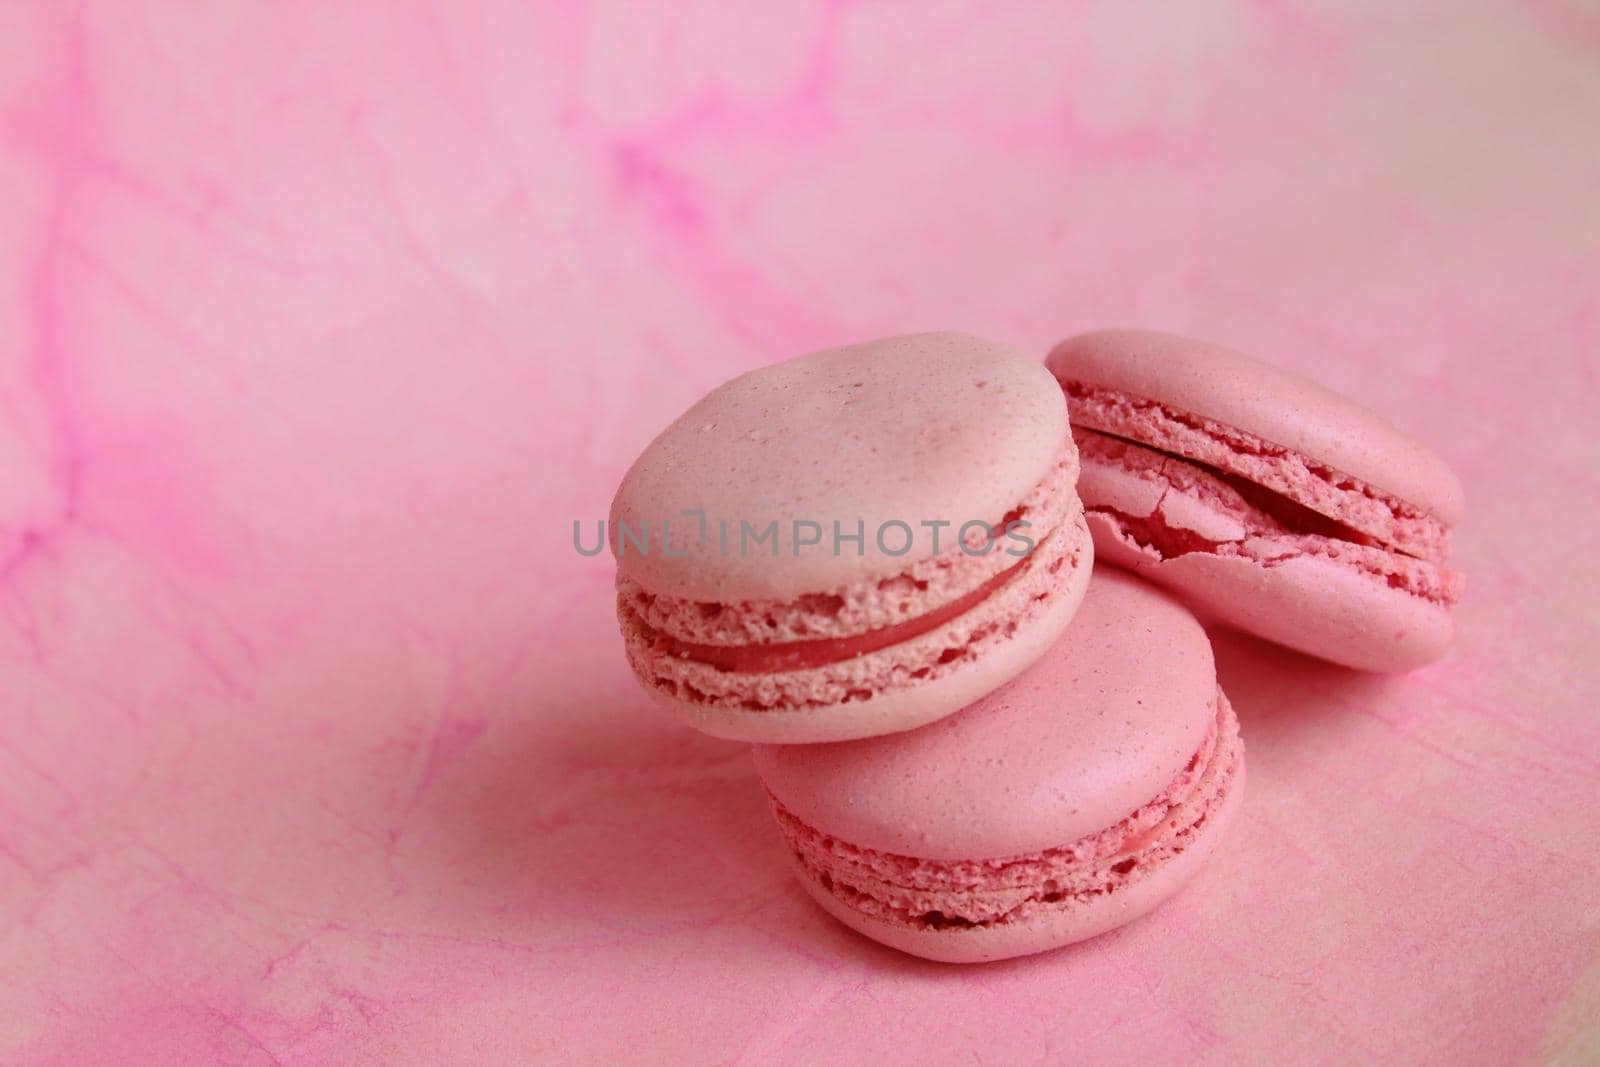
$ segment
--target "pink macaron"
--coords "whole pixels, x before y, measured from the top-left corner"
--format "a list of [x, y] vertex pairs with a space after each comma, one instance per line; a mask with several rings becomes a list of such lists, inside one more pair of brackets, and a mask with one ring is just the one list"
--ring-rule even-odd
[[1084, 466], [1080, 489], [1099, 557], [1181, 592], [1201, 614], [1315, 656], [1361, 669], [1395, 671], [1412, 669], [1442, 656], [1454, 636], [1450, 609], [1460, 596], [1462, 579], [1447, 566], [1450, 529], [1462, 513], [1462, 489], [1451, 469], [1428, 449], [1359, 405], [1296, 375], [1222, 347], [1161, 333], [1106, 330], [1073, 337], [1057, 345], [1047, 361], [1066, 394]]
[[1246, 772], [1236, 719], [1218, 687], [1210, 644], [1195, 617], [1168, 594], [1112, 568], [1096, 572], [1081, 608], [1062, 638], [1025, 673], [958, 714], [912, 733], [820, 746], [755, 746], [755, 760], [801, 883], [824, 909], [866, 936], [914, 955], [951, 962], [995, 960], [1056, 948], [1128, 923], [1174, 895], [1206, 861], [1237, 810]]
[[617, 563], [618, 613], [629, 662], [646, 689], [684, 722], [714, 736], [772, 742], [810, 742], [856, 738], [906, 730], [948, 715], [1015, 676], [1052, 644], [1074, 613], [1088, 580], [1093, 551], [1075, 489], [1079, 465], [1060, 388], [1041, 364], [998, 344], [963, 334], [936, 333], [886, 339], [807, 355], [745, 374], [714, 390], [659, 435], [626, 473], [612, 505], [608, 535]]

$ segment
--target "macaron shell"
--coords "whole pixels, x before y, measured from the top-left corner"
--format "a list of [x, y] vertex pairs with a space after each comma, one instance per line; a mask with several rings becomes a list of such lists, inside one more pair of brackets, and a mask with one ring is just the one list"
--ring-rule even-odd
[[1152, 331], [1108, 330], [1077, 335], [1056, 345], [1046, 363], [1060, 380], [1129, 393], [1236, 427], [1327, 465], [1431, 513], [1447, 524], [1460, 520], [1464, 496], [1457, 476], [1437, 455], [1375, 413], [1300, 376], [1219, 345]]
[[[712, 392], [660, 434], [627, 472], [613, 502], [609, 526], [620, 572], [655, 593], [717, 602], [798, 596], [901, 573], [909, 561], [932, 555], [934, 537], [951, 546], [962, 522], [998, 523], [1056, 464], [1071, 442], [1061, 388], [1039, 363], [1003, 345], [962, 334], [938, 333], [891, 338], [807, 355], [745, 374]], [[794, 552], [794, 522], [815, 521], [824, 529], [824, 544]], [[765, 542], [746, 552], [740, 542], [743, 521], [757, 534], [776, 522], [776, 560]], [[651, 549], [643, 554], [630, 544], [618, 552], [618, 524], [650, 530]], [[858, 518], [866, 535], [859, 551], [853, 541], [832, 552], [833, 522], [854, 535]], [[910, 548], [899, 553], [906, 532], [892, 526], [882, 546], [875, 533], [890, 521], [910, 527]], [[670, 523], [674, 553], [659, 551], [660, 522]], [[697, 517], [682, 515], [687, 508], [704, 512], [709, 530], [701, 543]], [[718, 520], [730, 523], [731, 551], [723, 553]], [[940, 531], [922, 524], [942, 521], [953, 525]]]
[[1194, 829], [1186, 846], [1140, 880], [1114, 892], [1069, 901], [1018, 920], [980, 926], [936, 929], [893, 923], [856, 910], [818, 884], [793, 860], [799, 880], [812, 898], [841, 923], [874, 940], [906, 953], [935, 961], [957, 963], [989, 962], [1055, 949], [1099, 935], [1141, 917], [1168, 900], [1193, 879], [1215, 851], [1241, 806], [1246, 768], [1241, 753], [1229, 786], [1202, 825]]
[[[744, 710], [683, 700], [647, 685], [653, 698], [685, 724], [715, 737], [780, 745], [852, 740], [906, 731], [946, 717], [1015, 678], [1055, 643], [1075, 615], [1090, 583], [1094, 545], [1081, 513], [1057, 535], [1067, 540], [1068, 565], [1059, 577], [1040, 575], [1036, 579], [1054, 584], [1038, 615], [1025, 621], [1008, 637], [998, 639], [945, 674], [907, 687], [883, 690], [867, 700], [793, 709]], [[949, 645], [953, 631], [983, 625], [992, 615], [993, 605], [980, 605], [960, 618], [918, 638], [853, 661], [850, 668], [870, 672], [879, 663], [888, 671], [922, 647], [937, 651]]]
[[955, 715], [911, 733], [826, 746], [756, 746], [755, 763], [770, 792], [797, 817], [829, 834], [863, 847], [932, 859], [998, 858], [1051, 848], [1112, 825], [1159, 793], [1191, 758], [1215, 720], [1216, 678], [1210, 644], [1195, 617], [1169, 595], [1120, 571], [1096, 571], [1071, 626], [1033, 666], [1005, 686]]
[[1100, 565], [1122, 567], [1181, 595], [1201, 616], [1313, 656], [1361, 670], [1391, 672], [1409, 671], [1442, 658], [1454, 639], [1453, 621], [1448, 610], [1324, 559], [1302, 555], [1267, 567], [1253, 561], [1195, 552], [1162, 561], [1127, 544], [1112, 519], [1092, 512], [1087, 518]]
[[[1132, 543], [1108, 510], [1141, 517], [1159, 511], [1166, 523], [1217, 541], [1243, 538], [1245, 531], [1236, 514], [1197, 493], [1163, 481], [1144, 478], [1088, 455], [1079, 482], [1099, 564], [1125, 568], [1178, 594], [1201, 616], [1320, 658], [1363, 670], [1403, 672], [1435, 661], [1446, 652], [1455, 634], [1450, 609], [1339, 560], [1313, 555], [1278, 554], [1268, 562], [1242, 556], [1195, 551], [1166, 558]], [[1204, 485], [1210, 475], [1189, 467], [1195, 489]]]

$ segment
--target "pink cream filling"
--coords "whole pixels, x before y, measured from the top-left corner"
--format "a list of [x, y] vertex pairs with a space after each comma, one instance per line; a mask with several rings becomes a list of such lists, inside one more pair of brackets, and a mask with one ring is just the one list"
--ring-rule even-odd
[[[1243, 557], [1268, 567], [1297, 556], [1317, 556], [1366, 573], [1396, 589], [1447, 607], [1460, 599], [1463, 583], [1459, 574], [1437, 563], [1401, 553], [1298, 503], [1240, 477], [1095, 431], [1079, 428], [1077, 432], [1081, 452], [1088, 461], [1115, 466], [1136, 476], [1154, 480], [1176, 492], [1206, 496], [1208, 505], [1228, 514], [1247, 528], [1245, 539], [1220, 541], [1170, 522], [1159, 507], [1149, 515], [1133, 515], [1090, 499], [1085, 502], [1087, 513], [1103, 516], [1114, 523], [1121, 536], [1132, 545], [1166, 559], [1197, 553]], [[1176, 470], [1167, 467], [1168, 462], [1181, 465]]]
[[[1442, 563], [1448, 554], [1449, 532], [1445, 524], [1425, 510], [1340, 471], [1243, 430], [1173, 408], [1155, 400], [1079, 382], [1063, 382], [1075, 433], [1081, 439], [1085, 429], [1133, 441], [1141, 446], [1181, 458], [1232, 480], [1253, 503], [1275, 496], [1283, 504], [1320, 517], [1340, 532], [1328, 534], [1361, 543], [1379, 544], [1412, 556]], [[1280, 506], [1269, 502], [1263, 511]]]
[[1013, 579], [1032, 557], [1024, 558], [964, 595], [914, 619], [853, 636], [759, 645], [722, 646], [682, 641], [649, 627], [635, 613], [632, 618], [655, 652], [736, 673], [763, 673], [808, 669], [866, 655], [930, 632], [983, 602]]
[[1075, 495], [1071, 518], [1064, 528], [1041, 541], [1023, 571], [984, 601], [933, 630], [870, 655], [862, 655], [813, 668], [765, 673], [737, 673], [655, 652], [624, 597], [619, 596], [619, 612], [630, 664], [647, 686], [683, 701], [755, 711], [822, 706], [870, 699], [876, 693], [900, 690], [955, 673], [996, 644], [1010, 639], [1022, 625], [1048, 611], [1050, 603], [1066, 589], [1082, 581], [1067, 577], [1083, 563], [1089, 534]]
[[[1076, 445], [1069, 435], [1048, 473], [997, 523], [993, 524], [989, 550], [978, 552], [978, 540], [917, 561], [900, 574], [782, 601], [708, 602], [654, 594], [635, 581], [618, 576], [618, 613], [626, 631], [635, 635], [639, 649], [658, 657], [704, 666], [731, 674], [774, 674], [826, 667], [862, 657], [934, 632], [1003, 591], [1028, 570], [1059, 532], [1082, 519], [1075, 488], [1080, 467]], [[1018, 520], [1034, 539], [1033, 551], [1012, 563], [1007, 561], [1006, 532]]]
[[[916, 560], [900, 573], [791, 597], [713, 601], [653, 592], [620, 572], [617, 582], [620, 615], [628, 608], [646, 627], [690, 644], [727, 647], [778, 644], [833, 638], [850, 638], [913, 620], [940, 607], [995, 576], [1012, 562], [1001, 549], [971, 555], [947, 540], [939, 553]], [[997, 525], [1001, 530], [1010, 521], [1026, 521], [1028, 534], [1038, 536], [1071, 524], [1081, 512], [1075, 488], [1079, 472], [1078, 451], [1069, 435], [1050, 469]]]

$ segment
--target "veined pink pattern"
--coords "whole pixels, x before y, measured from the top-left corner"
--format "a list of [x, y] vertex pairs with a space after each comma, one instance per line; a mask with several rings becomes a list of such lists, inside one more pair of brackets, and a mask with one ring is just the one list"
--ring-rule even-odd
[[[1600, 277], [1600, 21], [1582, 0], [1366, 8], [1301, 2], [1144, 5], [451, 3], [324, 4], [0, 2], [0, 1046], [5, 1064], [526, 1062], [892, 1060], [1223, 1062], [1591, 1062], [1600, 1039], [1593, 886], [1600, 884], [1600, 670], [1595, 661], [1595, 425]], [[1469, 492], [1451, 561], [1469, 580], [1450, 657], [1408, 677], [1363, 677], [1229, 635], [1217, 637], [1219, 671], [1250, 750], [1250, 790], [1228, 840], [1180, 898], [1111, 936], [1035, 959], [958, 971], [898, 957], [839, 928], [795, 886], [744, 747], [694, 735], [647, 706], [615, 632], [612, 561], [574, 555], [571, 523], [602, 518], [621, 474], [651, 436], [714, 384], [771, 359], [907, 329], [962, 328], [1038, 352], [1077, 330], [1123, 324], [1174, 330], [1273, 356], [1391, 417], [1454, 464]]]

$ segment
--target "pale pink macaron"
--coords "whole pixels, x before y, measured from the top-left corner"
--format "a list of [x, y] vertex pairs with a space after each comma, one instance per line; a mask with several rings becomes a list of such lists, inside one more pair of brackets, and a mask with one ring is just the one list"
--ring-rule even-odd
[[994, 960], [1047, 950], [1097, 935], [1139, 917], [1175, 894], [1209, 857], [1238, 808], [1246, 770], [1234, 713], [1218, 688], [1210, 645], [1196, 618], [1165, 592], [1113, 569], [1097, 570], [1081, 608], [1062, 638], [1020, 677], [958, 714], [912, 733], [824, 746], [755, 746], [755, 760], [801, 883], [822, 907], [856, 931], [907, 953], [952, 963]]
[[659, 435], [626, 473], [612, 506], [608, 533], [617, 562], [618, 614], [630, 664], [648, 691], [686, 723], [715, 736], [774, 742], [837, 741], [909, 729], [948, 715], [1015, 676], [1053, 642], [1075, 610], [1087, 583], [1093, 551], [1075, 490], [1078, 462], [1060, 389], [1041, 364], [1003, 346], [968, 335], [936, 333], [886, 339], [807, 355], [745, 374], [714, 390]]
[[1443, 460], [1381, 417], [1305, 378], [1222, 347], [1162, 333], [1129, 330], [1088, 333], [1061, 342], [1047, 361], [1064, 388], [1083, 461], [1080, 489], [1099, 557], [1181, 592], [1201, 614], [1304, 652], [1360, 669], [1398, 671], [1421, 666], [1442, 656], [1453, 638], [1451, 611], [1463, 584], [1447, 564], [1450, 529], [1462, 514], [1462, 486]]

